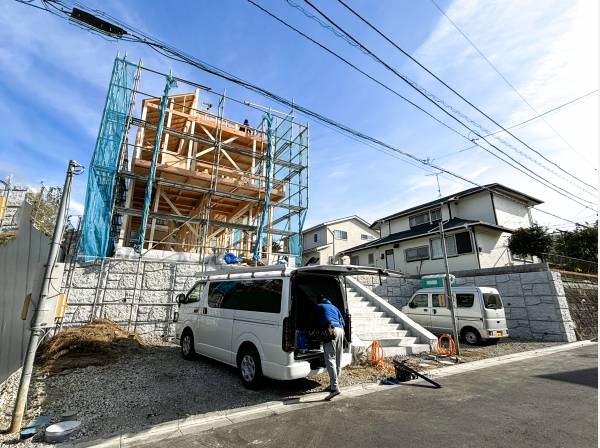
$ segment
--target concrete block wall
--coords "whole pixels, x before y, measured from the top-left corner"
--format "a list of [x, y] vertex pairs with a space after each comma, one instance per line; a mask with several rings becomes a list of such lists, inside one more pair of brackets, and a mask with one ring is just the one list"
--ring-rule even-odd
[[106, 259], [87, 263], [79, 262], [66, 266], [66, 272], [63, 278], [63, 290], [67, 293], [68, 303], [64, 319], [64, 325], [80, 325], [99, 318], [109, 319], [130, 330], [134, 330], [149, 340], [168, 340], [174, 338], [173, 314], [177, 307], [176, 300], [177, 294], [188, 291], [203, 273], [203, 266], [197, 263], [163, 262], [152, 260], [141, 261], [133, 260]]
[[[549, 270], [546, 264], [529, 265], [456, 272], [456, 286], [487, 286], [497, 288], [503, 299], [509, 332], [512, 337], [537, 340], [571, 342], [577, 340], [575, 329], [576, 325], [573, 321], [566, 296], [561, 274]], [[381, 284], [378, 276], [360, 276], [356, 278], [398, 309], [406, 305], [411, 296], [420, 286], [420, 280], [415, 277], [398, 278], [382, 277]]]

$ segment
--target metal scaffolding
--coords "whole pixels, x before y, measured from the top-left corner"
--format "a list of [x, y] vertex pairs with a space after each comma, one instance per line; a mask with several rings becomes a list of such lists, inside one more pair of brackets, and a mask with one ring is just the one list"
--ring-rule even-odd
[[[308, 127], [295, 119], [293, 110], [285, 114], [214, 92], [210, 88], [152, 70], [117, 57], [114, 68], [102, 122], [91, 165], [79, 254], [89, 259], [115, 254], [124, 255], [133, 248], [139, 255], [181, 252], [181, 260], [197, 260], [204, 263], [230, 253], [249, 263], [271, 264], [281, 262], [298, 265], [301, 260], [301, 238], [308, 199]], [[162, 84], [162, 95], [151, 94]], [[236, 120], [225, 117], [226, 104], [229, 117], [240, 117]]]

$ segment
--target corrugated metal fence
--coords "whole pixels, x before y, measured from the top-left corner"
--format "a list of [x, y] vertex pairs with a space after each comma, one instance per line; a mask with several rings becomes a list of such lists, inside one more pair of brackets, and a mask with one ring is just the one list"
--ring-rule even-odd
[[21, 311], [25, 296], [32, 291], [35, 280], [47, 260], [50, 242], [49, 238], [33, 227], [30, 221], [32, 208], [28, 203], [21, 208], [21, 215], [19, 219], [19, 230], [15, 238], [0, 246], [0, 383], [20, 367], [27, 347], [28, 339], [29, 322], [20, 319]]

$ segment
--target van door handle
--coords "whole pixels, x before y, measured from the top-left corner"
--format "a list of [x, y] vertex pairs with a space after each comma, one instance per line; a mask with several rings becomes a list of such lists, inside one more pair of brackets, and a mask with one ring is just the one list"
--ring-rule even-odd
[[436, 314], [437, 314], [437, 310], [435, 309], [433, 309], [433, 313]]
[[428, 309], [424, 309], [425, 312], [429, 310]]
[[196, 309], [193, 309], [193, 313], [198, 313], [199, 309], [198, 308], [194, 308]]
[[206, 315], [207, 313], [207, 307], [203, 307], [203, 309], [202, 313]]

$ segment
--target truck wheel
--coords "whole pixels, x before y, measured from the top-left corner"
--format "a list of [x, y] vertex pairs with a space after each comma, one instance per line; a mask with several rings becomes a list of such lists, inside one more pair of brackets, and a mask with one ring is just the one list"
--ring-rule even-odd
[[183, 332], [181, 339], [181, 352], [184, 359], [188, 360], [192, 360], [196, 358], [196, 353], [194, 347], [194, 339], [192, 331], [188, 329]]
[[258, 389], [262, 384], [263, 376], [260, 357], [255, 347], [251, 345], [248, 345], [241, 348], [237, 358], [237, 362], [242, 383], [247, 389]]
[[480, 335], [479, 335], [478, 331], [472, 328], [467, 328], [462, 331], [462, 336], [465, 341], [468, 345], [477, 345], [480, 343], [481, 339]]

